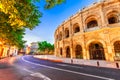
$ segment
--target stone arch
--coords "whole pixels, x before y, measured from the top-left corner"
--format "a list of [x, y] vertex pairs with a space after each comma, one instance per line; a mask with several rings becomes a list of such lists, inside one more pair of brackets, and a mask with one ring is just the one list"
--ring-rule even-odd
[[108, 22], [108, 24], [111, 24], [118, 23], [120, 19], [118, 18], [120, 17], [119, 14], [120, 12], [116, 11], [118, 10], [109, 10], [106, 14], [106, 18]]
[[60, 49], [60, 53], [61, 57], [63, 55], [62, 51], [63, 53], [62, 46]]
[[113, 45], [114, 45], [115, 56], [118, 57], [120, 57], [120, 40], [116, 41], [115, 41]]
[[93, 39], [89, 40], [86, 44], [86, 48], [88, 49], [90, 43], [95, 42], [99, 42], [104, 46], [102, 47], [107, 48], [106, 45], [106, 44], [103, 40], [99, 39]]
[[[89, 49], [89, 45], [92, 43], [98, 43], [102, 44], [104, 51], [104, 53], [107, 53], [107, 48], [106, 44], [103, 40], [99, 39], [91, 39], [93, 40], [89, 40], [86, 44], [86, 47], [87, 53], [89, 56], [88, 57], [90, 58]], [[104, 55], [108, 56], [105, 54], [104, 54]]]
[[[120, 37], [118, 37], [114, 38], [111, 42], [112, 45], [114, 47], [112, 48], [114, 53], [114, 58], [116, 61], [119, 57], [120, 60], [120, 58], [119, 54], [120, 55], [119, 51], [120, 53], [119, 48], [119, 46], [118, 48], [119, 44], [116, 42], [120, 41]], [[118, 45], [118, 46], [117, 46], [117, 45]]]
[[80, 28], [78, 23], [76, 23], [73, 25], [73, 29], [74, 33], [76, 33], [80, 31]]
[[66, 58], [71, 58], [70, 47], [68, 45], [66, 48]]
[[56, 36], [56, 40], [58, 40], [58, 33]]
[[65, 28], [65, 38], [68, 38], [69, 36], [69, 29], [67, 28]]
[[59, 40], [62, 40], [62, 32], [60, 32], [59, 35]]
[[98, 20], [97, 16], [93, 15], [88, 16], [85, 20], [86, 29], [87, 28], [92, 28], [98, 26]]
[[112, 41], [111, 39], [111, 43], [114, 47], [114, 43], [117, 41], [120, 41], [120, 37], [118, 37], [114, 38]]
[[89, 44], [89, 51], [90, 59], [101, 60], [105, 60], [105, 54], [103, 46], [100, 42], [93, 42]]
[[82, 54], [83, 50], [82, 52], [82, 46], [78, 44], [75, 46], [75, 54], [76, 58], [83, 59], [83, 52]]

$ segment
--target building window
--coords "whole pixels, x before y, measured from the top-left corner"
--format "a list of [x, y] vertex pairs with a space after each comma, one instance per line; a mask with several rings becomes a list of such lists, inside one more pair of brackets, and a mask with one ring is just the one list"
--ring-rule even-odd
[[96, 20], [93, 20], [87, 23], [87, 28], [92, 28], [98, 26], [98, 24]]
[[62, 48], [60, 48], [60, 54], [62, 57]]
[[66, 49], [66, 57], [69, 58], [71, 57], [70, 50], [70, 48], [68, 46]]
[[117, 17], [110, 17], [108, 20], [109, 24], [113, 24], [118, 22], [118, 21]]
[[75, 27], [74, 33], [76, 33], [80, 31], [79, 26]]
[[56, 35], [56, 40], [58, 40], [58, 35]]
[[77, 23], [73, 25], [74, 34], [75, 33], [76, 33], [80, 31], [79, 24]]
[[104, 49], [101, 43], [91, 43], [89, 47], [90, 59], [101, 60], [105, 60]]
[[59, 40], [62, 40], [62, 32], [60, 32], [59, 36]]
[[69, 30], [67, 29], [65, 29], [65, 38], [68, 38], [69, 36]]
[[76, 58], [82, 59], [83, 57], [82, 51], [82, 47], [79, 45], [77, 45], [75, 49]]
[[116, 41], [114, 44], [114, 48], [116, 60], [118, 60], [118, 57], [120, 61], [120, 41]]

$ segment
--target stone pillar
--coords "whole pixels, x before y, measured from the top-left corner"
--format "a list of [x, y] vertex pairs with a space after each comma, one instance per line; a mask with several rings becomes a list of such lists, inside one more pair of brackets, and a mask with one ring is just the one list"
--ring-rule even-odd
[[84, 27], [86, 26], [83, 26], [83, 20], [82, 13], [79, 14], [79, 15], [81, 23], [80, 30], [81, 33], [84, 33]]
[[108, 22], [105, 16], [105, 14], [103, 10], [103, 5], [101, 5], [100, 8], [100, 13], [102, 24], [102, 28], [107, 27]]
[[73, 27], [72, 22], [70, 17], [70, 28], [69, 26], [70, 32], [70, 50], [71, 58], [74, 58], [73, 51], [73, 38], [72, 40], [73, 34], [73, 29], [72, 31]]
[[113, 46], [112, 47], [110, 43], [108, 46], [107, 44], [107, 49], [108, 53], [106, 58], [107, 58], [108, 61], [114, 61], [114, 57]]
[[86, 52], [86, 50], [84, 46], [82, 50], [83, 58], [83, 59], [87, 59]]
[[58, 34], [58, 30], [57, 29], [54, 37], [55, 39], [54, 48], [55, 46], [54, 55], [57, 56], [58, 52], [57, 54], [58, 44], [58, 36], [57, 37], [56, 39], [56, 35], [58, 35]]
[[65, 53], [66, 55], [64, 48], [65, 50], [64, 38], [65, 35], [64, 30], [64, 24], [62, 27], [62, 44], [63, 42], [62, 49], [62, 57], [66, 57], [66, 56]]
[[63, 58], [66, 58], [66, 49], [64, 45], [62, 52], [63, 50]]
[[90, 49], [86, 48], [86, 59], [89, 60], [90, 58], [89, 50]]
[[109, 29], [106, 29], [104, 32], [104, 41], [106, 42], [106, 46], [104, 46], [105, 50], [104, 48], [105, 56], [106, 60], [109, 61], [114, 61], [113, 55], [114, 57], [113, 52], [114, 54], [113, 50], [112, 45], [110, 41], [110, 38]]

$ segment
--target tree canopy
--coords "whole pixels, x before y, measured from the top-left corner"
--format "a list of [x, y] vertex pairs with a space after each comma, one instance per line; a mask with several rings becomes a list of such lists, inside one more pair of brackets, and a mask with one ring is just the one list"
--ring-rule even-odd
[[49, 43], [46, 41], [41, 41], [43, 42], [38, 42], [38, 50], [42, 51], [49, 50], [47, 51], [54, 50], [54, 45]]
[[[0, 0], [0, 43], [1, 41], [3, 45], [6, 44], [10, 45], [14, 45], [18, 47], [22, 47], [25, 42], [25, 41], [21, 40], [23, 39], [23, 35], [25, 34], [25, 29], [27, 28], [31, 30], [37, 26], [40, 22], [40, 17], [42, 17], [42, 13], [38, 10], [38, 8], [35, 4], [35, 2], [39, 2], [41, 0]], [[46, 1], [45, 8], [45, 9], [49, 9], [55, 6], [56, 5], [60, 4], [65, 0], [44, 0]]]

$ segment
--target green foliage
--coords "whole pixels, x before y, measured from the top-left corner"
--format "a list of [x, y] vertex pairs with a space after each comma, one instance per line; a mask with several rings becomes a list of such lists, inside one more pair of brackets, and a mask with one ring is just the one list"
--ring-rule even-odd
[[[24, 33], [25, 35], [25, 29], [27, 28], [31, 30], [37, 26], [40, 22], [40, 17], [42, 17], [42, 13], [38, 10], [38, 8], [35, 4], [35, 3], [41, 1], [39, 0], [0, 0], [0, 43], [1, 41], [3, 45], [7, 45], [5, 44], [12, 46], [10, 45], [14, 45], [20, 48], [22, 48], [24, 45], [25, 41], [23, 40], [22, 40], [23, 38]], [[48, 9], [54, 7], [56, 5], [60, 4], [65, 0], [46, 0], [46, 3], [45, 8]], [[44, 41], [44, 46], [47, 46], [47, 47], [49, 50], [53, 49], [54, 47], [52, 49], [51, 45], [52, 44], [47, 43], [47, 45]], [[44, 48], [42, 48], [40, 49], [44, 50]], [[45, 49], [47, 48], [45, 47]]]
[[40, 23], [40, 20], [39, 19], [42, 15], [40, 11], [39, 11], [37, 7], [33, 2], [34, 1], [34, 2], [38, 0], [2, 0], [1, 0], [0, 5], [1, 5], [0, 10], [0, 12], [2, 12], [6, 14], [7, 16], [8, 14], [9, 20], [8, 18], [7, 23], [9, 23], [14, 29], [27, 28], [32, 29]]
[[45, 9], [49, 9], [55, 6], [56, 5], [58, 5], [66, 1], [64, 0], [46, 0]]
[[50, 50], [54, 50], [54, 45], [51, 44], [46, 41], [41, 41], [43, 42], [38, 42], [38, 46], [39, 46], [38, 50], [43, 51], [48, 50], [49, 53]]
[[7, 23], [7, 20], [9, 20], [9, 18], [8, 14], [6, 14], [2, 12], [0, 12], [0, 43], [1, 41], [3, 45], [7, 45], [14, 46], [14, 45], [20, 48], [24, 47], [24, 44], [25, 42], [26, 41], [22, 40], [25, 31], [24, 27], [23, 29], [15, 29], [9, 24], [11, 23]]
[[0, 3], [0, 43], [1, 41], [3, 45], [7, 45], [14, 46], [14, 45], [20, 48], [24, 47], [25, 40], [24, 42], [23, 37], [23, 36], [25, 33], [25, 29], [27, 28], [32, 29], [40, 23], [40, 22], [39, 18], [43, 15], [41, 13], [36, 6], [35, 4], [34, 6], [34, 2], [36, 1], [40, 1], [38, 0], [1, 0]]

